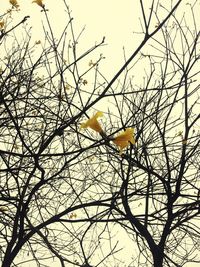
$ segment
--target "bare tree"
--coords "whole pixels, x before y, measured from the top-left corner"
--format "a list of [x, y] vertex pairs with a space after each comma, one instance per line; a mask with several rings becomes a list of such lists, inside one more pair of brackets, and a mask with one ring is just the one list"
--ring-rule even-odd
[[[0, 255], [2, 267], [17, 266], [59, 266], [80, 266], [84, 267], [103, 266], [152, 266], [156, 267], [169, 266], [183, 266], [187, 263], [200, 263], [199, 248], [200, 237], [198, 223], [200, 211], [199, 162], [199, 50], [199, 28], [196, 11], [200, 1], [192, 1], [185, 6], [185, 15], [178, 11], [183, 1], [172, 1], [164, 6], [160, 1], [152, 1], [148, 6], [140, 1], [143, 40], [128, 59], [124, 55], [125, 63], [109, 82], [101, 72], [102, 54], [95, 61], [91, 60], [92, 53], [105, 44], [105, 37], [83, 53], [79, 48], [81, 34], [75, 34], [70, 9], [64, 0], [68, 21], [60, 36], [56, 36], [53, 31], [46, 6], [40, 1], [35, 1], [41, 8], [46, 21], [44, 27], [44, 39], [33, 41], [31, 37], [31, 30], [26, 22], [27, 17], [13, 27], [9, 22], [9, 16], [18, 6], [14, 5], [9, 13], [2, 15], [0, 23], [1, 60], [0, 77], [0, 212]], [[143, 74], [138, 75], [138, 68], [141, 64], [145, 66]], [[129, 253], [125, 261], [124, 252], [128, 245]], [[192, 20], [189, 27], [187, 16], [190, 12]], [[102, 111], [97, 109], [98, 103], [102, 103]], [[23, 28], [23, 37], [16, 34]]]

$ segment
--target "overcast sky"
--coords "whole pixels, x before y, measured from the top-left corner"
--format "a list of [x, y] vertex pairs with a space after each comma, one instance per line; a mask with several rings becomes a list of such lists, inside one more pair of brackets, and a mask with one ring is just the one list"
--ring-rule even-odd
[[[139, 20], [140, 15], [138, 1], [134, 1], [135, 3], [131, 0], [120, 1], [112, 0], [100, 0], [102, 1], [94, 0], [69, 0], [67, 2], [72, 12], [72, 16], [74, 19], [74, 29], [76, 34], [79, 34], [81, 30], [85, 27], [84, 32], [80, 40], [80, 46], [85, 49], [91, 46], [96, 42], [100, 42], [105, 35], [105, 45], [98, 53], [102, 52], [106, 58], [104, 62], [105, 71], [109, 71], [110, 77], [117, 71], [124, 61], [123, 50], [124, 46], [128, 57], [137, 45], [139, 40], [135, 40], [142, 36], [134, 36], [132, 32], [141, 30]], [[42, 33], [41, 20], [44, 20], [44, 15], [39, 6], [38, 6], [30, 0], [18, 0], [20, 7], [20, 11], [13, 13], [13, 17], [14, 21], [18, 21], [26, 15], [30, 15], [29, 24], [33, 25], [32, 34], [34, 39], [41, 39]], [[68, 20], [67, 16], [64, 10], [64, 5], [62, 0], [53, 1], [51, 0], [44, 0], [46, 7], [49, 11], [49, 13], [54, 30], [57, 32], [61, 31]], [[1, 13], [9, 8], [10, 8], [9, 0], [1, 0]]]
[[[139, 43], [141, 36], [140, 34], [134, 34], [132, 33], [141, 31], [139, 19], [142, 16], [138, 5], [139, 1], [133, 0], [69, 0], [67, 2], [72, 12], [72, 17], [74, 17], [74, 31], [78, 34], [85, 25], [85, 30], [81, 39], [80, 40], [80, 46], [86, 49], [93, 45], [96, 42], [101, 41], [104, 36], [106, 37], [106, 46], [101, 49], [98, 53], [102, 52], [106, 58], [105, 61], [105, 73], [110, 77], [117, 71], [124, 62], [123, 53], [123, 48], [124, 46], [128, 57], [133, 52]], [[30, 15], [29, 23], [33, 26], [32, 35], [35, 40], [41, 39], [42, 33], [41, 20], [44, 20], [44, 15], [40, 7], [35, 4], [33, 4], [31, 0], [18, 0], [20, 7], [20, 11], [13, 13], [13, 19], [17, 22], [25, 16]], [[64, 26], [68, 20], [64, 11], [63, 0], [44, 0], [44, 4], [46, 4], [46, 8], [49, 9], [49, 13], [55, 32], [59, 32]], [[10, 7], [9, 0], [0, 0], [0, 6], [1, 14]], [[162, 3], [172, 2], [168, 0], [163, 0]], [[185, 6], [188, 1], [184, 1], [183, 9]], [[152, 1], [144, 0], [145, 4]]]

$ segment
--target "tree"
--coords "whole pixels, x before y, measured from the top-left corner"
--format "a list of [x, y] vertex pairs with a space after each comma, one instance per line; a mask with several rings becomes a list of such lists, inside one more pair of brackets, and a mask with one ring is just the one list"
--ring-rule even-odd
[[[70, 10], [65, 1], [64, 2], [68, 17], [68, 23], [58, 38], [53, 31], [47, 8], [41, 1], [35, 1], [41, 8], [46, 21], [44, 28], [44, 40], [37, 40], [34, 44], [25, 18], [14, 26], [9, 26], [10, 15], [18, 6], [13, 5], [12, 10], [2, 16], [0, 43], [4, 50], [1, 55], [0, 98], [0, 150], [1, 156], [0, 189], [0, 246], [2, 267], [17, 266], [26, 266], [30, 262], [32, 266], [74, 266], [90, 267], [97, 266], [155, 266], [183, 266], [187, 263], [200, 263], [198, 254], [200, 237], [198, 223], [200, 211], [199, 169], [199, 80], [199, 26], [196, 18], [196, 12], [199, 1], [186, 6], [186, 15], [178, 13], [183, 1], [171, 2], [170, 7], [161, 5], [161, 1], [151, 1], [150, 9], [140, 0], [143, 40], [110, 81], [101, 73], [102, 55], [95, 62], [91, 60], [91, 54], [105, 44], [105, 38], [84, 52], [79, 52], [79, 39], [81, 35], [76, 36]], [[146, 66], [144, 77], [135, 77], [138, 73], [137, 64]], [[125, 262], [123, 248], [127, 243], [131, 252]], [[189, 28], [186, 16], [190, 11], [193, 21]], [[18, 37], [16, 33], [24, 26], [25, 35]], [[97, 109], [98, 103], [102, 103], [102, 112]], [[86, 76], [94, 80], [90, 84]]]

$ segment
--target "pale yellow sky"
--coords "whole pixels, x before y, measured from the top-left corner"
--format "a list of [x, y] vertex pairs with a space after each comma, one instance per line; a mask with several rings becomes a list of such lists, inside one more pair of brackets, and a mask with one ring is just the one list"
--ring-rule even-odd
[[[85, 31], [80, 40], [80, 46], [86, 49], [87, 48], [102, 40], [104, 35], [106, 38], [106, 46], [97, 51], [96, 56], [101, 53], [106, 57], [103, 69], [108, 78], [111, 78], [114, 73], [120, 68], [124, 61], [123, 54], [123, 46], [125, 46], [127, 57], [127, 59], [137, 46], [141, 37], [139, 34], [136, 35], [132, 33], [141, 30], [139, 19], [141, 13], [139, 7], [139, 1], [133, 0], [69, 0], [67, 2], [72, 12], [72, 16], [75, 20], [74, 25], [75, 32], [78, 34], [84, 26], [86, 26]], [[44, 20], [44, 14], [41, 12], [41, 8], [35, 4], [33, 4], [31, 0], [18, 0], [21, 11], [13, 13], [14, 21], [18, 21], [26, 15], [30, 15], [29, 23], [33, 26], [32, 34], [34, 39], [37, 40], [42, 38], [42, 33], [41, 20]], [[44, 1], [51, 17], [51, 21], [55, 32], [59, 32], [68, 20], [64, 11], [63, 0], [44, 0]], [[0, 15], [4, 11], [10, 8], [9, 0], [0, 0]], [[189, 1], [184, 0], [181, 10], [188, 8], [185, 4]], [[199, 265], [191, 264], [185, 265], [183, 267], [196, 267]], [[172, 2], [168, 0], [162, 0], [163, 3]], [[148, 3], [150, 0], [144, 0], [144, 3]], [[51, 267], [61, 266], [56, 264]]]
[[[74, 29], [76, 34], [78, 35], [85, 25], [85, 30], [80, 40], [80, 46], [84, 49], [91, 47], [96, 42], [100, 42], [104, 36], [106, 37], [105, 42], [106, 46], [98, 50], [97, 54], [103, 53], [106, 58], [104, 64], [105, 72], [109, 73], [108, 76], [111, 77], [117, 71], [124, 61], [123, 52], [123, 45], [125, 48], [128, 57], [135, 47], [136, 48], [139, 42], [140, 36], [133, 36], [133, 31], [140, 31], [139, 17], [140, 15], [138, 5], [130, 0], [123, 1], [109, 0], [93, 1], [95, 0], [69, 0], [67, 2], [72, 12], [72, 16], [74, 19]], [[35, 4], [30, 0], [18, 0], [20, 7], [20, 11], [13, 13], [14, 21], [18, 21], [23, 17], [30, 14], [29, 24], [33, 25], [32, 34], [34, 39], [41, 39], [43, 35], [41, 24], [41, 20], [44, 20], [44, 15], [41, 11], [41, 8]], [[62, 0], [53, 1], [51, 0], [44, 0], [47, 9], [49, 9], [49, 13], [53, 27], [56, 32], [60, 32], [68, 20], [68, 18], [64, 10], [64, 5]], [[2, 11], [7, 9], [10, 7], [9, 0], [0, 0], [4, 3], [0, 6]]]

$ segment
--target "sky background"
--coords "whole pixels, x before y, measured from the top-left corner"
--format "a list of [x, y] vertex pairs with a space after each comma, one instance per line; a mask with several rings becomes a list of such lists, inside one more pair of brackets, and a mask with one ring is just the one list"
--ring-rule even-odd
[[[71, 15], [74, 19], [74, 26], [75, 34], [79, 34], [84, 27], [86, 27], [80, 39], [80, 47], [84, 49], [91, 47], [97, 42], [100, 42], [105, 35], [105, 46], [98, 50], [98, 55], [102, 52], [105, 57], [103, 67], [109, 78], [119, 69], [124, 61], [123, 48], [125, 46], [126, 55], [129, 56], [141, 39], [141, 35], [134, 36], [132, 31], [141, 31], [141, 28], [139, 24], [139, 16], [140, 18], [139, 5], [136, 3], [132, 3], [138, 1], [124, 0], [126, 1], [106, 0], [69, 0], [67, 2], [72, 12]], [[14, 12], [12, 16], [14, 21], [18, 21], [25, 16], [29, 14], [30, 18], [27, 22], [31, 25], [33, 25], [32, 33], [33, 39], [40, 39], [43, 35], [43, 31], [41, 25], [41, 21], [44, 20], [44, 15], [39, 6], [35, 4], [30, 0], [18, 0], [20, 7], [20, 12]], [[59, 33], [68, 20], [62, 0], [53, 1], [51, 0], [44, 0], [46, 7], [49, 11], [49, 14], [54, 31]], [[1, 10], [4, 11], [10, 8], [9, 0], [1, 0]]]
[[[123, 48], [124, 46], [127, 59], [137, 47], [142, 37], [142, 34], [132, 34], [135, 32], [141, 32], [141, 27], [139, 19], [141, 16], [139, 5], [139, 1], [133, 0], [69, 0], [67, 2], [72, 12], [72, 17], [74, 17], [74, 29], [76, 34], [79, 34], [81, 30], [85, 27], [82, 37], [80, 39], [80, 45], [84, 50], [95, 44], [95, 42], [100, 42], [104, 36], [106, 37], [105, 41], [106, 45], [97, 51], [97, 53], [93, 55], [97, 57], [102, 52], [105, 58], [102, 70], [109, 80], [124, 63]], [[20, 11], [12, 13], [13, 23], [21, 20], [25, 16], [29, 15], [30, 17], [28, 23], [33, 26], [32, 32], [33, 40], [38, 40], [42, 39], [43, 33], [41, 22], [44, 18], [44, 15], [40, 7], [35, 4], [30, 0], [18, 0], [20, 7]], [[44, 3], [49, 10], [49, 14], [53, 28], [58, 34], [63, 27], [67, 22], [68, 18], [64, 10], [63, 0], [44, 0]], [[1, 14], [9, 8], [10, 8], [9, 0], [0, 0], [0, 6]], [[186, 3], [189, 1], [184, 1], [180, 12], [187, 8]], [[194, 267], [199, 266], [194, 264], [192, 265], [188, 264], [183, 267]], [[138, 76], [142, 75], [142, 73], [144, 66], [140, 66], [141, 72]], [[172, 2], [170, 1], [162, 0], [162, 3]], [[149, 0], [145, 0], [144, 3], [148, 5]], [[123, 233], [121, 233], [121, 238], [123, 238]], [[59, 265], [54, 265], [54, 267], [61, 266]], [[152, 25], [152, 29], [156, 26]]]

